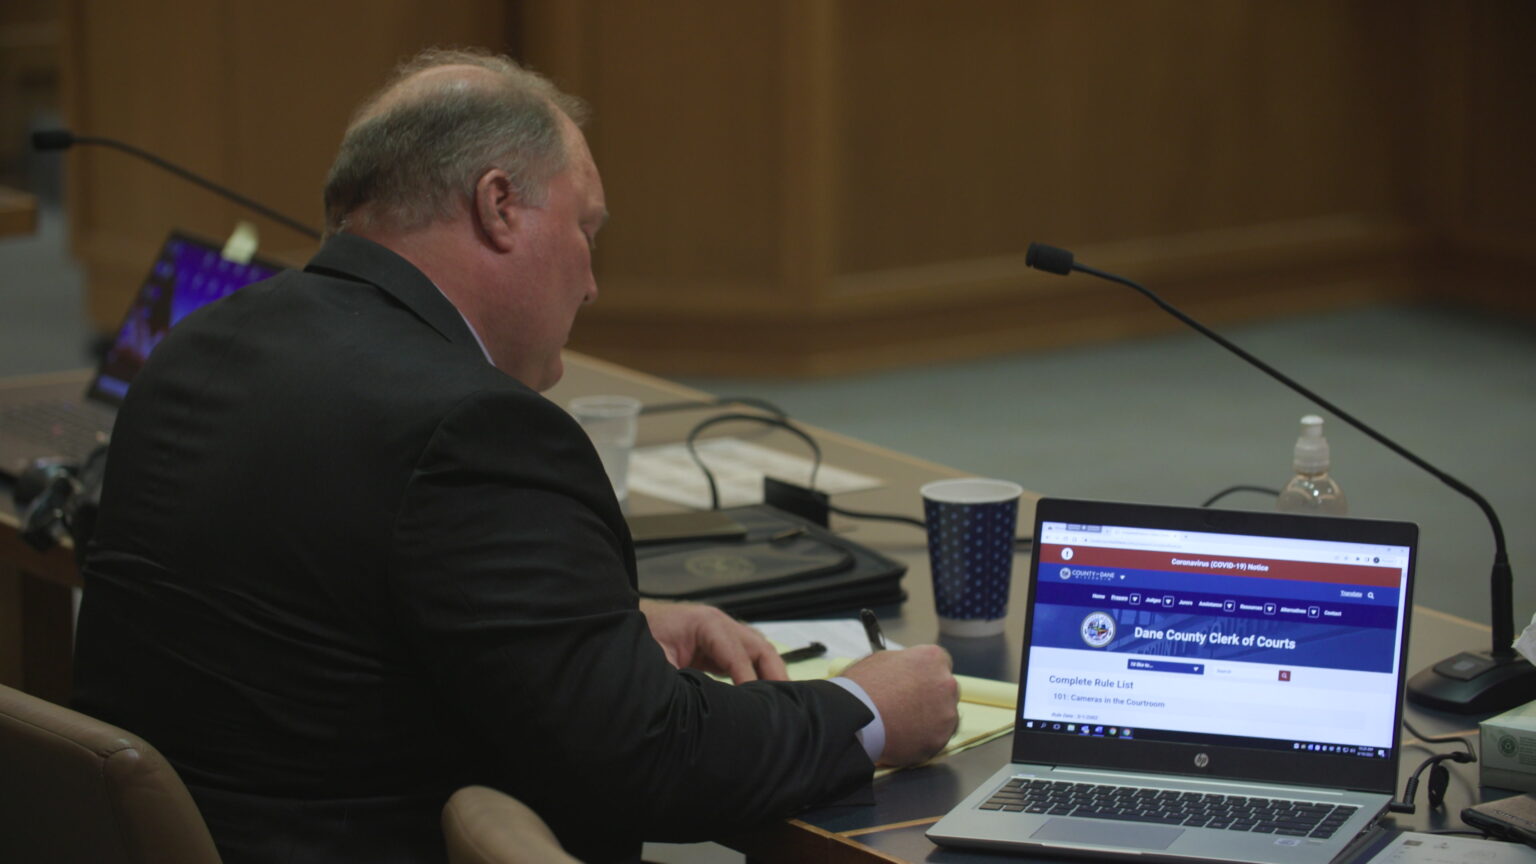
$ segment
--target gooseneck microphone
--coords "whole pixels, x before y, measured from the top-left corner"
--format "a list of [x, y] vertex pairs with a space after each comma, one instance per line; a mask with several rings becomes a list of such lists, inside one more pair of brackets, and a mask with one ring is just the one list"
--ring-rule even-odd
[[312, 239], [322, 239], [319, 231], [253, 200], [140, 148], [111, 138], [92, 136], [77, 136], [65, 129], [35, 131], [31, 138], [34, 149], [45, 152], [66, 150], [75, 145], [100, 145], [128, 153], [243, 206]]
[[1064, 276], [1075, 270], [1134, 289], [1174, 317], [1443, 482], [1478, 505], [1490, 523], [1496, 546], [1490, 579], [1492, 643], [1490, 652], [1462, 652], [1414, 675], [1406, 687], [1409, 700], [1423, 707], [1459, 713], [1480, 713], [1506, 710], [1531, 700], [1536, 694], [1536, 668], [1515, 652], [1511, 571], [1502, 524], [1489, 502], [1469, 486], [1437, 468], [1379, 432], [1194, 319], [1133, 280], [1077, 263], [1069, 250], [1032, 242], [1026, 253], [1026, 266]]

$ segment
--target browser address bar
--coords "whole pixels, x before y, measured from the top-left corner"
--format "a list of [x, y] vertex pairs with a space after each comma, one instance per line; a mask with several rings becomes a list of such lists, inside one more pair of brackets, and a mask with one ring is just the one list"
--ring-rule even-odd
[[1080, 542], [1072, 539], [1047, 537], [1041, 542], [1068, 545], [1075, 545], [1085, 549], [1100, 548], [1159, 549], [1177, 551], [1185, 548], [1186, 544], [1173, 542], [1161, 543], [1146, 541], [1147, 540], [1118, 542], [1101, 538], [1096, 538], [1089, 542]]
[[[1194, 549], [1189, 542], [1156, 542], [1151, 540], [1119, 541], [1103, 537], [1084, 538], [1054, 536], [1047, 534], [1040, 539], [1041, 544], [1068, 545], [1083, 549], [1106, 548], [1184, 552], [1193, 556], [1226, 556], [1243, 558], [1322, 563], [1337, 563], [1337, 553], [1332, 551], [1320, 551], [1306, 554], [1260, 546], [1240, 544], [1200, 545]], [[1391, 555], [1381, 555], [1375, 565], [1386, 567], [1401, 567], [1406, 562], [1402, 557]]]

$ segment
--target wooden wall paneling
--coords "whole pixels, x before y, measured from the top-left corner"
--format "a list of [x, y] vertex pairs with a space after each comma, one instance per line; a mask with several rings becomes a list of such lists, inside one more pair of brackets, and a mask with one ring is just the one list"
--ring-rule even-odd
[[30, 160], [27, 136], [31, 123], [38, 113], [55, 107], [60, 57], [61, 28], [57, 0], [9, 0], [0, 6], [0, 182], [19, 187], [25, 185], [25, 167]]
[[[124, 4], [95, 0], [73, 0], [66, 5], [66, 38], [72, 46], [72, 64], [65, 69], [69, 126], [78, 134], [110, 136], [144, 148], [208, 177], [224, 177], [226, 152], [216, 144], [227, 119], [219, 39], [221, 8], [216, 4], [171, 0]], [[114, 327], [165, 232], [174, 225], [213, 235], [229, 222], [229, 207], [208, 194], [128, 155], [96, 147], [79, 147], [70, 151], [64, 168], [74, 253], [82, 260], [88, 284], [87, 312], [100, 332]]]
[[[260, 190], [276, 208], [318, 228], [323, 225], [322, 186], [350, 116], [360, 101], [375, 91], [398, 63], [429, 45], [467, 44], [499, 50], [506, 26], [503, 2], [352, 2], [317, 4], [303, 0], [242, 0], [229, 6], [229, 96], [233, 105], [228, 135], [230, 174], [244, 188]], [[269, 248], [292, 250], [301, 262], [313, 251], [314, 243], [280, 226], [257, 219]]]
[[[1218, 316], [1244, 316], [1379, 296], [1389, 288], [1380, 280], [1351, 280], [1347, 292], [1335, 289], [1341, 256], [1370, 270], [1401, 254], [1413, 232], [1393, 215], [1394, 176], [1385, 160], [1396, 98], [1354, 75], [1345, 51], [1371, 23], [1363, 17], [1337, 16], [1320, 4], [1287, 8], [1285, 18], [1255, 4], [1122, 4], [1090, 14], [1064, 4], [1036, 3], [1016, 17], [1021, 3], [952, 3], [945, 19], [922, 26], [932, 8], [922, 3], [869, 3], [848, 17], [877, 22], [847, 44], [840, 70], [850, 92], [841, 166], [850, 248], [829, 289], [843, 311], [907, 308], [925, 315], [927, 344], [913, 346], [915, 355], [964, 356], [964, 325], [946, 333], [933, 319], [943, 305], [975, 305], [994, 320], [981, 328], [1001, 337], [971, 353], [1003, 347], [1062, 342], [1065, 333], [1119, 335], [1156, 327], [1157, 311], [1124, 304], [1118, 288], [1075, 279], [1072, 284], [1026, 270], [1021, 252], [1032, 238], [1071, 246], [1086, 260], [1138, 275], [1171, 298]], [[1245, 297], [1231, 280], [1265, 272], [1286, 274], [1299, 285], [1269, 288]], [[1322, 56], [1299, 76], [1286, 64], [1254, 61], [1300, 47]], [[1100, 323], [1072, 318], [1070, 292], [1086, 292], [1106, 318]], [[1064, 316], [1058, 329], [1040, 327], [1040, 316]], [[1314, 111], [1319, 95], [1329, 95], [1333, 107]], [[1330, 96], [1328, 83], [1354, 82]], [[1363, 153], [1338, 146], [1353, 140]]]
[[1465, 216], [1455, 237], [1460, 264], [1471, 265], [1476, 277], [1465, 298], [1496, 308], [1516, 311], [1536, 321], [1536, 204], [1536, 58], [1530, 49], [1536, 37], [1536, 6], [1503, 0], [1470, 7], [1468, 66]]
[[586, 47], [590, 42], [587, 22], [592, 13], [589, 0], [521, 0], [515, 3], [515, 13], [510, 15], [509, 28], [515, 34], [509, 43], [509, 49], [516, 60], [549, 77], [563, 90], [590, 102], [592, 98], [587, 87], [588, 58]]
[[747, 315], [770, 307], [782, 277], [783, 211], [780, 187], [783, 156], [781, 107], [785, 97], [777, 72], [783, 62], [779, 36], [786, 16], [780, 5], [695, 2], [601, 4], [582, 23], [579, 58], [550, 51], [569, 41], [525, 28], [522, 45], [527, 61], [566, 86], [574, 79], [596, 111], [587, 133], [604, 181], [612, 221], [599, 240], [597, 258], [600, 298], [591, 316], [643, 310], [675, 315], [701, 306], [737, 308]]
[[[600, 301], [581, 315], [572, 345], [609, 356], [635, 356], [612, 342], [616, 331], [623, 342], [709, 338], [723, 321], [775, 322], [770, 334], [746, 332], [745, 339], [769, 337], [769, 357], [801, 352], [805, 330], [831, 270], [840, 219], [835, 211], [836, 129], [829, 121], [839, 89], [832, 61], [840, 15], [835, 4], [803, 0], [781, 4], [729, 5], [683, 0], [656, 4], [605, 4], [578, 21], [566, 3], [525, 3], [520, 45], [525, 59], [594, 104], [597, 113], [587, 132], [605, 184], [612, 219], [597, 252]], [[545, 28], [579, 26], [584, 34], [575, 39]], [[737, 345], [745, 364], [758, 354], [751, 346]]]
[[1417, 264], [1414, 282], [1422, 296], [1454, 295], [1468, 277], [1464, 269], [1448, 266], [1445, 253], [1449, 251], [1466, 217], [1469, 137], [1468, 108], [1470, 31], [1468, 14], [1446, 16], [1434, 3], [1422, 2], [1404, 5], [1400, 19], [1408, 23], [1412, 58], [1400, 68], [1407, 85], [1415, 97], [1397, 124], [1397, 152], [1401, 157], [1399, 182], [1401, 210], [1407, 220], [1423, 229], [1426, 243], [1413, 254]]
[[1459, 14], [1446, 16], [1443, 4], [1417, 3], [1403, 9], [1412, 26], [1416, 63], [1404, 67], [1418, 100], [1400, 126], [1399, 145], [1412, 156], [1403, 181], [1406, 217], [1427, 231], [1426, 243], [1415, 252], [1416, 273], [1422, 294], [1455, 305], [1470, 303], [1536, 320], [1536, 220], [1529, 203], [1536, 195], [1536, 117], [1536, 61], [1527, 48], [1536, 34], [1536, 7], [1521, 2], [1489, 2], [1458, 7]]
[[1402, 191], [1401, 206], [1406, 218], [1430, 230], [1448, 235], [1466, 218], [1471, 124], [1468, 95], [1474, 85], [1470, 77], [1472, 47], [1469, 15], [1446, 16], [1436, 4], [1417, 3], [1404, 6], [1402, 20], [1408, 22], [1411, 59], [1400, 66], [1405, 85], [1415, 96], [1397, 123], [1395, 143], [1405, 158], [1398, 185]]
[[[1149, 0], [1091, 4], [1028, 0], [817, 0], [724, 4], [707, 0], [478, 0], [441, 7], [416, 0], [331, 3], [159, 0], [133, 4], [67, 0], [68, 103], [77, 130], [125, 137], [318, 222], [319, 185], [347, 113], [396, 58], [430, 42], [513, 44], [524, 60], [595, 106], [588, 132], [614, 215], [596, 256], [601, 300], [578, 319], [572, 347], [655, 371], [812, 374], [1140, 332], [1159, 316], [1110, 286], [1046, 277], [1022, 266], [1029, 240], [1054, 242], [1107, 269], [1121, 269], [1200, 315], [1246, 316], [1425, 291], [1515, 305], [1535, 269], [1528, 187], [1536, 185], [1530, 51], [1536, 6], [1516, 0], [1450, 5], [1429, 0], [1297, 0], [1291, 3]], [[164, 231], [175, 225], [220, 235], [244, 213], [114, 153], [71, 155], [71, 210], [98, 327], [112, 324]], [[262, 226], [268, 249], [303, 257], [304, 244], [277, 226]], [[1439, 262], [1479, 249], [1477, 279], [1462, 278]]]
[[[579, 58], [553, 50], [573, 37], [524, 31], [530, 59], [549, 58], [556, 78], [581, 81], [598, 114], [591, 134], [616, 215], [636, 199], [647, 207], [644, 225], [616, 219], [598, 254], [603, 300], [582, 315], [574, 339], [582, 350], [652, 369], [815, 372], [996, 350], [1041, 330], [1039, 315], [1065, 317], [1049, 334], [1130, 332], [1150, 326], [1108, 287], [1060, 282], [1024, 269], [1021, 252], [1031, 238], [1057, 242], [1151, 280], [1162, 275], [1170, 298], [1225, 316], [1379, 297], [1404, 278], [1399, 262], [1421, 233], [1402, 218], [1404, 167], [1397, 145], [1413, 83], [1382, 69], [1412, 58], [1411, 27], [1381, 22], [1390, 4], [1184, 2], [1077, 4], [999, 0], [851, 0], [729, 7], [678, 0], [646, 4], [585, 4], [558, 24], [581, 29]], [[1068, 293], [1087, 292], [1090, 308], [1077, 309]], [[763, 179], [781, 188], [779, 200], [763, 193]]]
[[825, 294], [825, 284], [834, 271], [842, 234], [841, 226], [846, 210], [837, 195], [839, 145], [837, 117], [843, 95], [836, 59], [846, 19], [839, 5], [818, 0], [796, 0], [785, 8], [786, 25], [779, 34], [782, 58], [779, 70], [785, 93], [780, 124], [783, 156], [778, 170], [783, 192], [780, 212], [783, 239], [779, 269], [784, 281], [772, 299], [775, 303], [810, 314]]
[[[858, 98], [849, 102], [842, 160], [844, 200], [868, 203], [868, 211], [848, 223], [848, 250], [841, 273], [1016, 253], [1032, 238], [1066, 244], [1173, 235], [1221, 227], [1389, 209], [1389, 176], [1378, 160], [1389, 132], [1376, 122], [1361, 124], [1371, 101], [1337, 67], [1355, 28], [1315, 3], [1278, 6], [1222, 3], [1079, 5], [1001, 2], [949, 4], [946, 19], [923, 28], [927, 3], [865, 3], [871, 16], [884, 9], [881, 28], [847, 44], [842, 71]], [[1297, 58], [1300, 70], [1263, 61], [1297, 43], [1310, 44], [1316, 57]]]
[[1530, 50], [1536, 37], [1536, 10], [1528, 3], [1506, 2], [1475, 4], [1469, 8], [1470, 25], [1467, 79], [1471, 85], [1467, 91], [1468, 158], [1466, 217], [1469, 227], [1500, 232], [1519, 231], [1524, 233], [1536, 226], [1536, 209], [1531, 204], [1536, 191], [1536, 55]]
[[[321, 185], [350, 112], [399, 60], [432, 44], [477, 45], [501, 50], [508, 35], [508, 13], [502, 0], [466, 0], [448, 5], [417, 0], [342, 0], [321, 4], [291, 0], [150, 0], [129, 4], [98, 0], [68, 0], [66, 7], [66, 111], [75, 132], [116, 137], [160, 155], [318, 228], [321, 222]], [[114, 327], [166, 232], [179, 227], [221, 240], [242, 218], [258, 224], [265, 254], [300, 264], [315, 247], [309, 239], [128, 156], [98, 148], [78, 148], [70, 154], [66, 172], [73, 248], [87, 270], [89, 316], [99, 331]]]
[[[722, 375], [782, 374], [824, 375], [1109, 340], [1174, 329], [1181, 326], [1137, 293], [1080, 276], [1065, 279], [1024, 268], [1021, 256], [1004, 256], [839, 278], [838, 300], [818, 303], [812, 315], [791, 310], [746, 318], [728, 313], [696, 309], [692, 315], [639, 319], [583, 317], [580, 324], [591, 344], [617, 362], [645, 367], [705, 370]], [[1347, 216], [1229, 229], [1166, 240], [1162, 238], [1086, 245], [1076, 251], [1106, 269], [1131, 274], [1207, 322], [1247, 320], [1368, 302], [1396, 296], [1398, 283], [1407, 278], [1403, 254], [1420, 240], [1417, 233], [1393, 221]], [[866, 289], [870, 302], [850, 302]]]

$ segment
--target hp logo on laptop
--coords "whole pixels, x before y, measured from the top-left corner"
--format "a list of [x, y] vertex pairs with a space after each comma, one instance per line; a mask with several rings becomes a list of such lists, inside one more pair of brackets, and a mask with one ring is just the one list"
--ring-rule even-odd
[[1194, 765], [1199, 768], [1204, 768], [1208, 766], [1210, 762], [1208, 754], [1204, 753], [1199, 753], [1194, 758]]

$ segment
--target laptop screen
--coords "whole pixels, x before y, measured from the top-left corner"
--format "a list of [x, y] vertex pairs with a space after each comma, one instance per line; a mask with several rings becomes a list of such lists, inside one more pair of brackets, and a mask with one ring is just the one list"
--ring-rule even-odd
[[[1245, 752], [1244, 765], [1268, 755], [1316, 764], [1320, 772], [1371, 761], [1394, 766], [1415, 530], [1411, 525], [1309, 517], [1044, 501], [1038, 524], [1019, 723], [1020, 737], [1044, 741], [1047, 751], [1068, 736], [1084, 743], [1067, 748], [1097, 753], [1116, 767], [1153, 767], [1159, 754], [1176, 754], [1191, 747]], [[1171, 756], [1172, 770], [1187, 767]]]
[[165, 241], [149, 273], [143, 281], [120, 326], [89, 391], [92, 398], [121, 403], [131, 382], [155, 347], [172, 326], [194, 310], [221, 298], [244, 286], [271, 276], [283, 269], [281, 265], [255, 258], [244, 264], [223, 258], [220, 246], [174, 231]]

